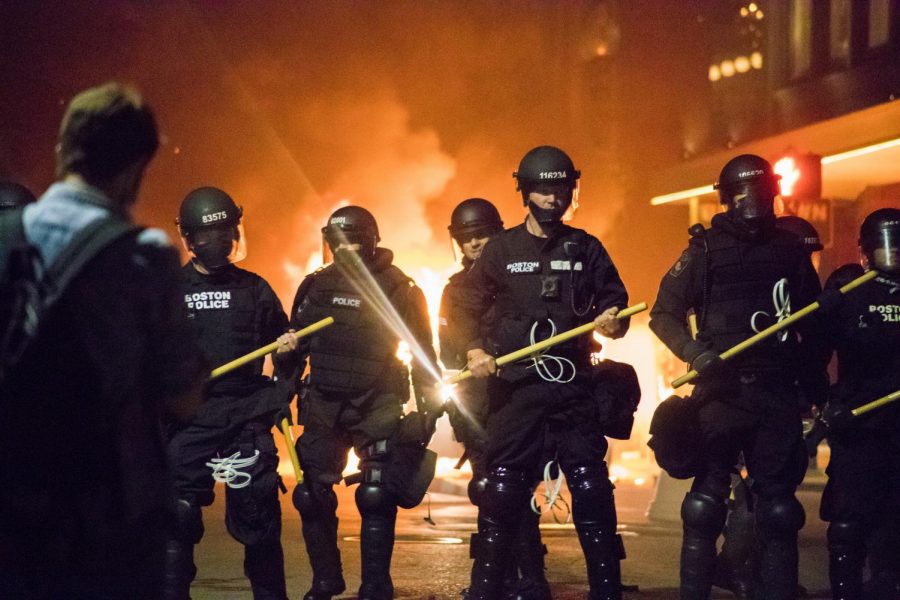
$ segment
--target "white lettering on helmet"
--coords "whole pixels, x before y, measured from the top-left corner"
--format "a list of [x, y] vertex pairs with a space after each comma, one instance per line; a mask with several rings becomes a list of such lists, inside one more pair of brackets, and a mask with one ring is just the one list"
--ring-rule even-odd
[[760, 169], [756, 169], [758, 170], [746, 171], [738, 173], [738, 178], [742, 178], [765, 174], [765, 171]]
[[550, 171], [546, 172], [539, 172], [539, 179], [563, 179], [567, 178], [567, 171]]
[[224, 220], [228, 219], [227, 218], [227, 213], [224, 211], [221, 211], [201, 216], [202, 223], [206, 224]]
[[332, 217], [329, 222], [332, 225], [342, 225], [346, 223], [346, 217], [344, 216], [340, 216], [336, 217]]

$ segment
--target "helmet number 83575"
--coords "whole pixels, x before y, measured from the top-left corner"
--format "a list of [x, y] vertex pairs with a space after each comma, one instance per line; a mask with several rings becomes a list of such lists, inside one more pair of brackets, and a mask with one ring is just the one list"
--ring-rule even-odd
[[227, 219], [227, 213], [224, 211], [220, 211], [218, 212], [212, 213], [202, 216], [202, 222], [205, 224]]

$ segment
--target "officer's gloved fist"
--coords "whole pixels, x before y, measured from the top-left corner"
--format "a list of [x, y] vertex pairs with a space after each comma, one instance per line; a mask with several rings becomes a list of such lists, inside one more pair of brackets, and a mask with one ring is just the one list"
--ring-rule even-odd
[[715, 376], [721, 369], [724, 363], [719, 354], [712, 350], [705, 350], [696, 356], [691, 363], [691, 369], [697, 372], [699, 376], [707, 378]]
[[467, 351], [467, 367], [472, 373], [473, 377], [486, 377], [496, 373], [497, 369], [496, 361], [493, 356], [487, 353], [482, 349], [477, 348]]
[[844, 404], [839, 402], [828, 402], [824, 407], [819, 418], [825, 423], [829, 433], [833, 433], [841, 431], [847, 428], [851, 423], [853, 419], [853, 415], [851, 409]]
[[289, 425], [293, 425], [294, 423], [292, 411], [292, 405], [289, 403], [285, 405], [276, 413], [274, 422], [276, 427], [281, 427], [282, 421], [286, 419]]
[[593, 323], [596, 332], [606, 337], [614, 339], [621, 336], [619, 334], [623, 327], [622, 321], [616, 317], [620, 309], [617, 307], [610, 307], [594, 319]]

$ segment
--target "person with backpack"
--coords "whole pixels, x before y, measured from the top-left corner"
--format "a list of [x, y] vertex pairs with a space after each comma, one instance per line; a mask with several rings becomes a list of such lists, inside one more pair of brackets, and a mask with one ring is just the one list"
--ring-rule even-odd
[[158, 148], [158, 132], [153, 112], [137, 91], [115, 82], [83, 91], [70, 101], [60, 128], [56, 158], [59, 180], [35, 203], [3, 213], [0, 252], [3, 345], [0, 390], [0, 515], [0, 597], [7, 599], [158, 599], [165, 557], [165, 531], [172, 517], [171, 488], [161, 427], [163, 419], [191, 419], [200, 401], [200, 388], [208, 370], [189, 331], [178, 289], [178, 254], [161, 230], [137, 228], [130, 219], [145, 170]]

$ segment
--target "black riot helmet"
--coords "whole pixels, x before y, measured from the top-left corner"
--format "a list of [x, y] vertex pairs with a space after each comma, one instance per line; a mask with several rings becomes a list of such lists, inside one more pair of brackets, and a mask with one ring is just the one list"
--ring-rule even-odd
[[[562, 150], [553, 146], [539, 146], [527, 152], [521, 160], [517, 171], [512, 174], [517, 181], [517, 190], [521, 191], [524, 206], [527, 206], [537, 220], [545, 226], [560, 222], [566, 212], [573, 203], [577, 206], [577, 182], [580, 177], [580, 171], [575, 168], [572, 159]], [[541, 208], [528, 200], [531, 192], [555, 195], [560, 205], [551, 209]]]
[[732, 159], [724, 166], [714, 187], [719, 191], [720, 202], [728, 207], [728, 213], [734, 219], [751, 225], [774, 220], [774, 199], [780, 193], [779, 184], [780, 176], [775, 174], [770, 163], [761, 157], [750, 154], [743, 154]]
[[817, 230], [810, 222], [800, 217], [792, 215], [786, 215], [776, 218], [776, 227], [792, 234], [800, 240], [805, 250], [809, 253], [820, 251], [824, 248]]
[[460, 244], [474, 237], [489, 237], [503, 229], [503, 222], [497, 209], [490, 201], [480, 198], [470, 198], [463, 201], [456, 206], [451, 215], [451, 221], [448, 229], [451, 236]]
[[195, 263], [199, 263], [206, 271], [212, 272], [239, 261], [246, 257], [246, 243], [241, 220], [244, 212], [225, 191], [214, 187], [200, 187], [190, 192], [182, 202], [176, 223], [184, 245]]
[[11, 181], [0, 181], [0, 210], [15, 208], [24, 206], [36, 200], [35, 196], [29, 189], [22, 185]]
[[859, 246], [866, 257], [870, 268], [892, 274], [900, 274], [900, 209], [894, 208], [883, 208], [870, 213], [864, 220], [861, 226], [859, 236]]
[[333, 254], [341, 243], [356, 244], [360, 245], [359, 255], [364, 259], [372, 257], [380, 238], [377, 223], [372, 213], [362, 207], [350, 205], [339, 208], [330, 216], [326, 224], [321, 231]]

